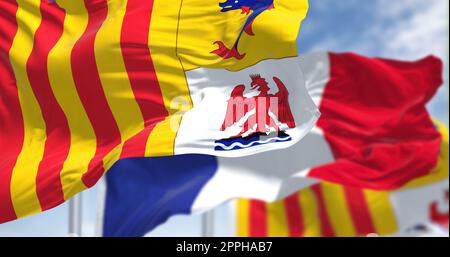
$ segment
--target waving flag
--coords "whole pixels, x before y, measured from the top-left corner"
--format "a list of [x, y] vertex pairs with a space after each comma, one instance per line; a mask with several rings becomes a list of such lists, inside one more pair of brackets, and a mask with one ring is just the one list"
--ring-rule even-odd
[[307, 81], [308, 90], [321, 111], [322, 115], [316, 127], [324, 143], [317, 146], [316, 151], [323, 153], [331, 153], [328, 157], [328, 164], [312, 168], [306, 172], [307, 176], [351, 186], [363, 187], [375, 189], [393, 189], [397, 188], [412, 178], [428, 174], [436, 164], [441, 142], [441, 136], [434, 126], [425, 106], [442, 84], [442, 62], [432, 55], [415, 62], [406, 62], [366, 57], [350, 54], [319, 53], [303, 56], [300, 62]]
[[449, 212], [449, 183], [449, 150], [448, 131], [444, 126], [438, 125], [444, 139], [441, 146], [438, 164], [428, 175], [413, 180], [399, 190], [391, 191], [378, 191], [323, 182], [297, 192], [280, 201], [269, 203], [256, 200], [239, 199], [237, 203], [237, 228], [237, 236], [306, 236], [326, 236], [366, 236], [370, 234], [387, 235], [415, 235], [417, 227], [428, 226], [440, 228], [443, 233], [448, 232]]
[[[106, 176], [107, 185], [103, 229], [104, 236], [141, 236], [163, 222], [172, 215], [182, 213], [196, 213], [213, 208], [228, 200], [236, 198], [247, 198], [271, 201], [285, 197], [303, 188], [317, 183], [317, 178], [327, 181], [335, 181], [343, 185], [379, 189], [397, 189], [412, 179], [428, 174], [436, 165], [440, 150], [441, 136], [433, 124], [425, 108], [427, 102], [441, 84], [442, 66], [438, 59], [430, 57], [414, 62], [405, 62], [368, 58], [353, 54], [318, 53], [299, 57], [308, 90], [323, 114], [315, 127], [303, 140], [289, 148], [238, 158], [227, 158], [199, 155], [192, 155], [147, 159], [138, 158], [119, 161]], [[239, 96], [238, 87], [232, 96]], [[284, 112], [285, 117], [290, 117], [289, 112]]]
[[[191, 153], [199, 153], [222, 156], [242, 156], [274, 149], [286, 148], [298, 142], [313, 126], [318, 116], [318, 111], [304, 88], [304, 82], [296, 58], [296, 40], [300, 24], [307, 11], [307, 1], [273, 0], [258, 4], [248, 1], [222, 3], [218, 0], [55, 0], [1, 0], [0, 5], [0, 149], [2, 153], [0, 164], [0, 223], [52, 208], [68, 199], [78, 192], [94, 185], [103, 174], [119, 159], [134, 157], [162, 156]], [[226, 111], [230, 108], [236, 109], [234, 113]]]

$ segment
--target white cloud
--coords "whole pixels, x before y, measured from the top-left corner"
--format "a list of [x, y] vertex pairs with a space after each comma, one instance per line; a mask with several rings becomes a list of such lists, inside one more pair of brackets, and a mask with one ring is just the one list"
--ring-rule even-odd
[[380, 0], [377, 5], [377, 17], [379, 17], [379, 25], [373, 29], [382, 35], [384, 45], [382, 53], [392, 57], [404, 59], [414, 59], [432, 53], [446, 59], [448, 55], [448, 2], [440, 0], [410, 0], [402, 1]]
[[[449, 52], [449, 24], [448, 20], [449, 14], [448, 10], [449, 4], [448, 0], [380, 0], [368, 3], [360, 3], [365, 1], [356, 1], [351, 0], [339, 1], [339, 8], [350, 9], [349, 16], [341, 17], [336, 17], [334, 13], [326, 10], [331, 2], [322, 0], [317, 10], [322, 10], [333, 17], [320, 16], [316, 22], [321, 25], [321, 19], [326, 18], [333, 20], [335, 24], [326, 23], [327, 25], [348, 26], [340, 34], [334, 33], [330, 34], [331, 29], [325, 28], [326, 34], [322, 34], [322, 40], [316, 42], [309, 50], [314, 51], [322, 50], [339, 51], [350, 51], [371, 56], [379, 56], [387, 58], [405, 60], [415, 60], [430, 54], [434, 54], [442, 59], [445, 65], [444, 80], [444, 86], [440, 88], [436, 96], [428, 106], [432, 115], [448, 124], [449, 88], [448, 58]], [[351, 22], [345, 21], [339, 25], [340, 19], [354, 20], [356, 15], [366, 15], [361, 26], [353, 26]], [[314, 28], [308, 31], [310, 36], [314, 32]], [[316, 29], [324, 29], [316, 25]]]
[[441, 58], [445, 64], [444, 78], [445, 82], [434, 99], [428, 106], [432, 115], [444, 121], [448, 124], [449, 92], [449, 71], [448, 73], [449, 62], [448, 58], [449, 52], [449, 35], [448, 8], [449, 2], [441, 0], [409, 0], [401, 1], [379, 0], [377, 7], [377, 17], [386, 21], [394, 21], [384, 25], [375, 27], [376, 33], [382, 33], [384, 46], [380, 54], [391, 58], [408, 59], [416, 59], [429, 54], [433, 54]]

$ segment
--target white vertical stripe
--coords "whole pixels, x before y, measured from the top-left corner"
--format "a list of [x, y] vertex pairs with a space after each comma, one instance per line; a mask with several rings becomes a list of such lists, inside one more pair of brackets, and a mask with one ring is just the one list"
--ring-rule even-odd
[[316, 106], [320, 107], [321, 100], [325, 89], [326, 85], [330, 79], [330, 65], [329, 54], [325, 52], [320, 52], [304, 55], [298, 57], [301, 69], [303, 73], [305, 81], [305, 85], [308, 92], [312, 98]]
[[445, 199], [445, 193], [449, 188], [448, 179], [444, 179], [443, 181], [420, 187], [403, 190], [393, 191], [390, 195], [391, 200], [398, 223], [400, 232], [403, 233], [411, 232], [411, 229], [418, 225], [427, 225], [431, 223], [430, 217], [431, 205], [434, 201], [438, 203], [438, 210], [443, 213], [448, 212], [449, 208], [448, 203]]

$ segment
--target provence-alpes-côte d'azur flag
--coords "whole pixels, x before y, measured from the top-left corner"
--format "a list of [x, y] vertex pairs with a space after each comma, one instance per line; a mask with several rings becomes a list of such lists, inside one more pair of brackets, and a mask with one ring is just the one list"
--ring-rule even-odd
[[317, 179], [360, 188], [383, 190], [398, 189], [413, 179], [429, 174], [436, 167], [441, 145], [441, 136], [430, 118], [425, 106], [442, 82], [442, 64], [439, 59], [431, 56], [414, 62], [407, 62], [364, 57], [356, 54], [317, 53], [300, 56], [298, 60], [302, 68], [309, 94], [320, 108], [322, 115], [313, 130], [303, 139], [292, 147], [239, 158], [228, 158], [200, 155], [189, 155], [147, 159], [143, 158], [120, 160], [106, 176], [106, 192], [103, 222], [103, 236], [141, 236], [165, 221], [171, 215], [183, 213], [197, 213], [211, 209], [228, 200], [241, 197], [269, 201], [286, 197], [302, 188], [317, 183]]
[[1, 0], [0, 5], [0, 148], [2, 155], [0, 163], [0, 223], [8, 221], [54, 207], [94, 184], [118, 159], [196, 153], [229, 157], [242, 156], [291, 146], [300, 140], [314, 125], [319, 113], [305, 88], [299, 65], [296, 61], [296, 40], [300, 25], [308, 9], [308, 0], [221, 1], [217, 0], [40, 0]]
[[236, 204], [236, 236], [253, 237], [276, 236], [304, 237], [365, 236], [372, 234], [384, 236], [410, 236], [423, 234], [423, 227], [441, 235], [448, 234], [449, 216], [449, 135], [448, 130], [441, 123], [435, 122], [443, 138], [438, 162], [428, 175], [414, 179], [398, 190], [388, 191], [377, 191], [363, 188], [347, 186], [326, 182], [322, 182], [301, 190], [279, 201], [268, 203], [258, 200], [239, 199]]

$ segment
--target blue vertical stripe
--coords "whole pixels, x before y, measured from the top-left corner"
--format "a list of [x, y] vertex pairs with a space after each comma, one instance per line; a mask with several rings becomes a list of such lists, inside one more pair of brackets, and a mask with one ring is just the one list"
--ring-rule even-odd
[[117, 162], [106, 174], [107, 188], [105, 204], [103, 231], [104, 236], [141, 236], [145, 234], [167, 220], [170, 216], [177, 214], [189, 214], [193, 203], [200, 190], [215, 173], [218, 165], [216, 157], [204, 155], [179, 155], [169, 157], [139, 158], [124, 159]]

